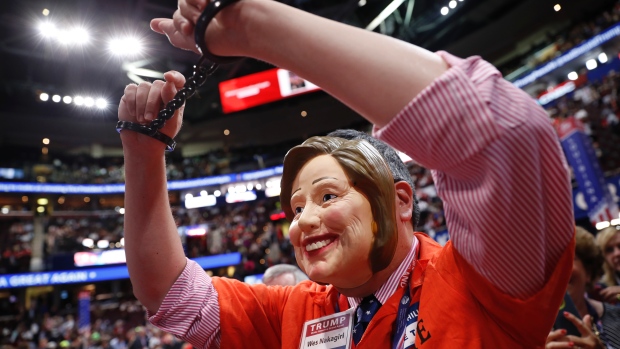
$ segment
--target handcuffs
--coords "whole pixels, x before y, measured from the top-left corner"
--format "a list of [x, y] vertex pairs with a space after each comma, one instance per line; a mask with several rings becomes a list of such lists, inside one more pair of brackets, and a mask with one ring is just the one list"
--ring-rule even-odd
[[209, 76], [213, 74], [221, 64], [229, 64], [241, 60], [243, 57], [227, 57], [215, 55], [209, 51], [205, 41], [206, 30], [209, 24], [216, 15], [224, 8], [239, 0], [217, 0], [215, 1], [210, 1], [198, 19], [195, 26], [194, 37], [196, 45], [202, 56], [194, 68], [192, 76], [188, 78], [185, 84], [158, 114], [156, 118], [146, 125], [134, 122], [126, 121], [119, 121], [116, 125], [116, 129], [119, 133], [123, 130], [129, 130], [144, 134], [160, 141], [166, 145], [166, 151], [170, 152], [174, 150], [176, 143], [173, 138], [159, 131], [165, 124], [184, 103], [189, 98], [195, 94], [197, 88], [203, 85]]

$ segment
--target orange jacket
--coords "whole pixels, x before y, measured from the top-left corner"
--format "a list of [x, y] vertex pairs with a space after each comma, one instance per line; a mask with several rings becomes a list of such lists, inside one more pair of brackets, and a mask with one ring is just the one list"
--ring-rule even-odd
[[[420, 303], [416, 343], [416, 348], [542, 348], [559, 309], [572, 268], [574, 241], [567, 247], [546, 285], [535, 295], [525, 301], [516, 299], [501, 292], [473, 269], [453, 247], [450, 242], [443, 248], [424, 234], [415, 233], [420, 242], [419, 258], [410, 281], [410, 286], [415, 299], [419, 297]], [[337, 300], [341, 310], [349, 308], [344, 296], [338, 300], [337, 291], [331, 286], [324, 286], [308, 281], [293, 287], [269, 287], [262, 285], [248, 285], [231, 279], [213, 278], [213, 283], [219, 294], [221, 329], [221, 348], [274, 348], [299, 349], [303, 322], [334, 313]], [[373, 348], [391, 348], [392, 333], [403, 289], [399, 288], [379, 310], [370, 323], [357, 349]]]

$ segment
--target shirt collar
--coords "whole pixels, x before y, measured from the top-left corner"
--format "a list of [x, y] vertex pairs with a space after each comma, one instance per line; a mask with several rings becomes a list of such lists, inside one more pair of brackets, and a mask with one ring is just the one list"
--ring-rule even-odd
[[[398, 268], [392, 273], [388, 279], [374, 294], [374, 295], [381, 304], [385, 304], [390, 297], [396, 292], [400, 280], [417, 256], [419, 247], [419, 242], [418, 240], [414, 235], [411, 248], [409, 252]], [[355, 308], [358, 306], [362, 299], [361, 297], [347, 297], [350, 307]]]

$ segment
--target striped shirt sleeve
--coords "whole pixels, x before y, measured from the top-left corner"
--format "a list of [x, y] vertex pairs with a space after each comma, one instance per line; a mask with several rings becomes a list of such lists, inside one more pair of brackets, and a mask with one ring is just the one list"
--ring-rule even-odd
[[438, 52], [451, 68], [417, 96], [386, 126], [375, 130], [375, 136], [407, 154], [418, 163], [432, 170], [439, 196], [443, 199], [447, 225], [454, 248], [483, 276], [502, 291], [523, 300], [542, 288], [573, 236], [574, 227], [569, 176], [564, 156], [547, 114], [531, 97], [502, 78], [498, 70], [478, 57], [462, 59]]
[[212, 283], [211, 279], [197, 263], [188, 259], [186, 266], [169, 291], [157, 312], [153, 314], [147, 311], [147, 315], [150, 322], [161, 329], [174, 335], [191, 344], [196, 348], [213, 349], [219, 348], [221, 336], [220, 325], [220, 311], [217, 292]]

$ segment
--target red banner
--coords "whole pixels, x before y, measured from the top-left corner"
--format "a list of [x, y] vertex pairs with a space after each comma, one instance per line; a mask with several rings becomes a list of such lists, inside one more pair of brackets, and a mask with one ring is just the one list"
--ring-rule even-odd
[[219, 85], [220, 95], [223, 111], [225, 113], [230, 113], [242, 110], [283, 99], [292, 96], [312, 91], [319, 90], [317, 86], [289, 71], [282, 69], [272, 69], [266, 71], [222, 82]]

